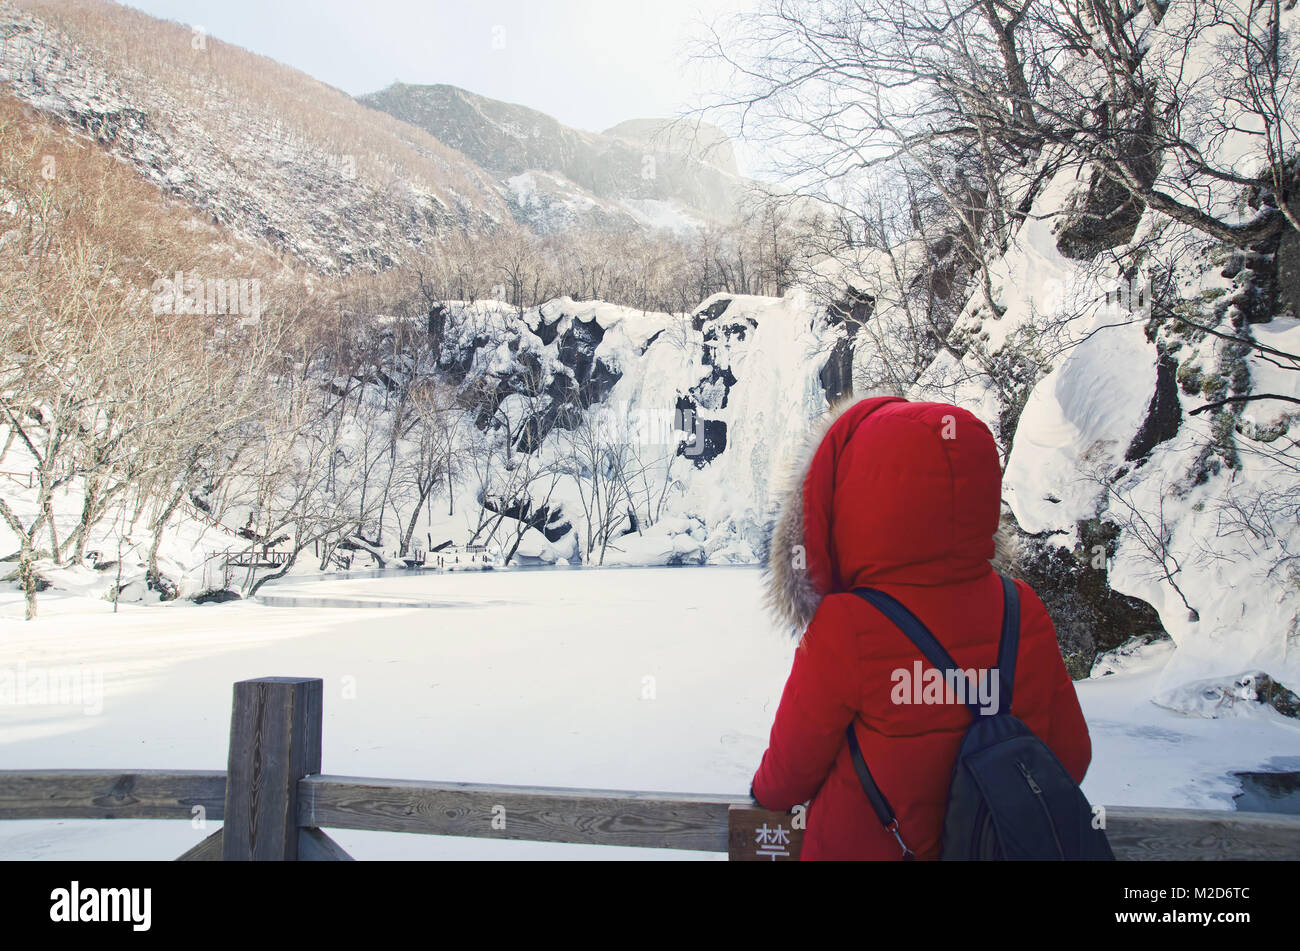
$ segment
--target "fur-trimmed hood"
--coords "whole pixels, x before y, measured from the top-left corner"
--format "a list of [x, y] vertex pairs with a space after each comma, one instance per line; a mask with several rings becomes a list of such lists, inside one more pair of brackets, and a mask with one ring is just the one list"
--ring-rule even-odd
[[987, 427], [968, 411], [946, 404], [910, 402], [899, 397], [876, 397], [838, 402], [815, 425], [789, 473], [781, 510], [769, 545], [766, 604], [775, 617], [801, 637], [824, 596], [861, 586], [892, 585], [934, 586], [969, 580], [996, 567], [1006, 573], [1013, 547], [1001, 529], [1001, 469], [997, 447]]

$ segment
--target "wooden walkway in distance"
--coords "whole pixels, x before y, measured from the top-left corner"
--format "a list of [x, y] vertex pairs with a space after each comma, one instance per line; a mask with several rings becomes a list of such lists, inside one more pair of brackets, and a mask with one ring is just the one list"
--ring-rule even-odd
[[212, 557], [222, 558], [225, 567], [279, 568], [287, 563], [292, 556], [290, 552], [249, 550], [250, 549], [232, 550], [214, 553]]
[[[802, 834], [794, 815], [761, 811], [745, 796], [530, 787], [334, 776], [321, 773], [323, 683], [320, 679], [266, 678], [236, 683], [227, 771], [89, 770], [0, 771], [0, 819], [178, 819], [222, 821], [223, 826], [180, 858], [187, 860], [347, 860], [351, 858], [322, 829], [342, 829], [728, 853], [731, 860], [787, 860], [797, 856]], [[1116, 857], [1122, 860], [1300, 860], [1300, 816], [1157, 808], [1109, 806], [1105, 810], [1106, 831]]]

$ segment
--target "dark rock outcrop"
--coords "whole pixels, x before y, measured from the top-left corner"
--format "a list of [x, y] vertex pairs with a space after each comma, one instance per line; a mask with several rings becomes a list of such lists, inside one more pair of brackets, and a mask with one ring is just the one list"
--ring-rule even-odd
[[1091, 260], [1101, 253], [1124, 244], [1130, 241], [1146, 208], [1145, 203], [1134, 198], [1126, 189], [1098, 171], [1093, 170], [1088, 184], [1067, 208], [1063, 225], [1057, 229], [1057, 249], [1065, 256], [1079, 260]]
[[539, 317], [538, 327], [531, 329], [545, 345], [555, 344], [558, 359], [566, 370], [569, 381], [569, 393], [563, 400], [574, 399], [583, 410], [606, 400], [613, 388], [622, 377], [622, 371], [595, 354], [604, 338], [604, 330], [594, 319], [586, 321], [565, 315], [549, 325]]
[[439, 352], [444, 336], [448, 313], [446, 306], [440, 303], [436, 303], [431, 306], [427, 316], [427, 330], [431, 340], [430, 344], [431, 348], [435, 353]]
[[1261, 673], [1255, 679], [1255, 688], [1259, 702], [1266, 704], [1282, 715], [1295, 719], [1300, 719], [1300, 696], [1283, 685], [1275, 681], [1266, 674]]
[[733, 299], [727, 298], [722, 298], [707, 306], [702, 307], [692, 314], [692, 328], [696, 331], [702, 331], [706, 323], [715, 320], [723, 315], [731, 305]]
[[1173, 438], [1178, 433], [1182, 417], [1181, 405], [1178, 397], [1177, 362], [1168, 354], [1162, 353], [1157, 364], [1157, 377], [1155, 390], [1143, 421], [1126, 452], [1125, 459], [1130, 462], [1145, 457], [1159, 444]]
[[819, 380], [826, 397], [827, 404], [832, 405], [842, 398], [853, 393], [853, 366], [854, 350], [853, 341], [849, 338], [843, 338], [835, 344], [827, 361], [819, 373]]
[[1289, 310], [1292, 316], [1300, 317], [1300, 233], [1288, 230], [1279, 240], [1276, 255], [1276, 282], [1278, 302], [1283, 309]]
[[875, 298], [849, 285], [844, 296], [828, 308], [827, 317], [829, 326], [843, 326], [843, 336], [834, 346], [819, 373], [819, 379], [826, 397], [827, 404], [831, 405], [853, 393], [853, 367], [857, 334], [874, 312]]
[[488, 511], [522, 522], [542, 533], [551, 544], [559, 541], [572, 530], [572, 524], [563, 514], [562, 508], [558, 505], [547, 505], [535, 506], [531, 500], [517, 500], [507, 503], [488, 497], [481, 500], [482, 507]]
[[241, 600], [241, 595], [234, 591], [227, 589], [217, 589], [206, 592], [197, 596], [193, 599], [194, 603], [201, 605], [212, 604], [221, 604]]
[[[731, 299], [722, 299], [696, 312], [692, 319], [694, 328], [701, 331], [703, 343], [701, 363], [710, 369], [689, 392], [695, 406], [714, 411], [726, 408], [731, 388], [738, 382], [730, 366], [730, 350], [732, 346], [744, 343], [757, 327], [757, 321], [751, 317], [742, 315], [728, 317]], [[725, 432], [725, 425], [718, 423], [714, 427], [716, 435], [718, 426]]]
[[[1070, 198], [1061, 222], [1056, 229], [1058, 251], [1065, 256], [1080, 260], [1090, 260], [1105, 251], [1124, 245], [1131, 240], [1147, 205], [1123, 185], [1094, 165], [1089, 170], [1087, 184]], [[1110, 126], [1118, 147], [1127, 151], [1126, 164], [1135, 172], [1140, 186], [1149, 188], [1155, 181], [1162, 164], [1154, 133], [1154, 118], [1141, 105], [1122, 109], [1103, 104], [1095, 118], [1100, 125]]]
[[677, 454], [690, 459], [697, 468], [702, 468], [725, 451], [727, 441], [727, 427], [724, 421], [707, 419], [700, 415], [699, 408], [691, 397], [683, 396], [678, 399], [676, 409], [679, 429], [691, 435], [678, 446]]
[[1135, 637], [1167, 637], [1156, 610], [1146, 602], [1114, 592], [1108, 585], [1107, 560], [1113, 555], [1120, 530], [1112, 524], [1095, 520], [1079, 523], [1079, 543], [1071, 550], [1050, 544], [1045, 538], [1022, 534], [1009, 515], [1003, 523], [1019, 536], [1021, 551], [1012, 573], [1031, 585], [1042, 600], [1054, 624], [1066, 666], [1074, 680], [1087, 677], [1098, 654], [1115, 648]]
[[[502, 424], [497, 412], [503, 401], [514, 394], [534, 402], [535, 414], [522, 425], [514, 447], [526, 453], [536, 450], [555, 427], [571, 429], [581, 421], [581, 411], [606, 401], [623, 374], [621, 369], [596, 354], [604, 338], [604, 330], [595, 319], [584, 320], [564, 312], [547, 319], [539, 310], [526, 311], [499, 336], [477, 335], [465, 343], [457, 343], [452, 325], [453, 313], [446, 305], [437, 305], [430, 311], [430, 330], [438, 334], [439, 371], [454, 384], [475, 383], [468, 389], [476, 412], [475, 424], [481, 431]], [[480, 350], [503, 345], [514, 358], [508, 372], [475, 370], [475, 359]], [[537, 349], [537, 342], [553, 350], [553, 361]], [[473, 372], [483, 375], [471, 382]]]

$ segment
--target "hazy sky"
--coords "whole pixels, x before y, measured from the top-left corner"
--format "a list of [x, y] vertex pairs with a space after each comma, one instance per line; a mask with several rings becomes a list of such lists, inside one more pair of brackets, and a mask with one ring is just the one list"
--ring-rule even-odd
[[710, 82], [705, 69], [686, 66], [688, 38], [699, 33], [697, 24], [755, 4], [757, 0], [204, 0], [129, 0], [130, 5], [156, 16], [204, 28], [210, 35], [272, 58], [356, 95], [378, 90], [397, 80], [410, 83], [449, 83], [494, 98], [534, 107], [578, 128], [599, 131], [628, 118], [677, 115]]

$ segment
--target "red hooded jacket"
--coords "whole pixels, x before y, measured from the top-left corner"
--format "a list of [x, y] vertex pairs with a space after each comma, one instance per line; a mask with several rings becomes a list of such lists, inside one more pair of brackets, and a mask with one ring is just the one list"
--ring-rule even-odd
[[[873, 813], [852, 765], [844, 730], [852, 722], [871, 772], [897, 814], [901, 837], [920, 859], [938, 858], [952, 769], [971, 714], [962, 703], [893, 703], [896, 670], [931, 669], [916, 647], [873, 606], [849, 592], [856, 587], [876, 587], [901, 601], [936, 635], [962, 669], [995, 667], [1002, 616], [1002, 591], [992, 565], [1001, 509], [1001, 468], [993, 436], [975, 416], [954, 406], [884, 397], [856, 402], [831, 422], [779, 518], [769, 561], [772, 606], [803, 635], [771, 731], [769, 747], [753, 780], [753, 795], [764, 808], [786, 810], [809, 800], [803, 859], [900, 859], [902, 850]], [[1028, 585], [1020, 581], [1021, 629], [1012, 713], [1048, 744], [1075, 780], [1081, 782], [1092, 756], [1087, 728], [1046, 608]]]

